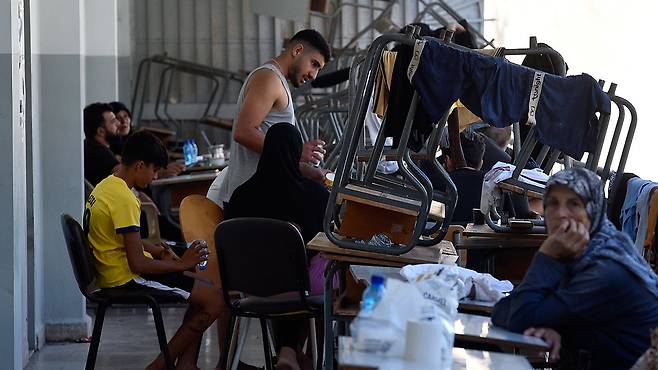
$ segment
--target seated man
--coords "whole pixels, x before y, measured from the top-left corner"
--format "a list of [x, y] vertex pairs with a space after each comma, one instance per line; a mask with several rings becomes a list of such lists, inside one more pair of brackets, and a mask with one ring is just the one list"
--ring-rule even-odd
[[[481, 134], [477, 133], [467, 134], [463, 132], [459, 135], [460, 150], [463, 154], [463, 161], [455, 160], [454, 150], [443, 150], [445, 153], [445, 165], [451, 178], [457, 189], [458, 199], [451, 223], [465, 226], [468, 223], [472, 222], [472, 209], [480, 207], [480, 201], [484, 172], [480, 171], [482, 164], [482, 160], [485, 148], [484, 140]], [[445, 185], [435, 172], [431, 170], [428, 163], [423, 161], [420, 165], [422, 170], [429, 178], [432, 184], [435, 189], [445, 189]]]
[[[140, 239], [140, 202], [131, 190], [135, 186], [145, 187], [152, 181], [158, 170], [167, 165], [167, 153], [160, 140], [147, 132], [134, 133], [126, 142], [121, 163], [115, 174], [111, 174], [98, 183], [90, 195], [86, 205], [84, 223], [92, 249], [93, 258], [97, 276], [97, 284], [99, 288], [143, 289], [148, 288], [171, 292], [179, 295], [188, 301], [190, 305], [180, 327], [169, 343], [169, 348], [172, 358], [178, 359], [177, 369], [196, 369], [195, 361], [197, 346], [203, 333], [225, 309], [218, 289], [207, 281], [218, 281], [218, 270], [209, 268], [199, 274], [204, 280], [196, 280], [197, 275], [189, 270], [208, 258], [209, 252], [204, 243], [193, 243], [179, 258], [168, 248], [144, 242]], [[161, 353], [146, 369], [165, 369], [164, 358]]]
[[446, 156], [446, 166], [452, 180], [457, 188], [458, 194], [458, 200], [453, 217], [452, 224], [460, 224], [464, 226], [468, 223], [473, 221], [472, 210], [480, 207], [480, 202], [483, 178], [485, 173], [479, 169], [481, 169], [485, 147], [484, 139], [481, 134], [474, 133], [470, 136], [464, 133], [460, 133], [460, 141], [465, 163], [465, 165], [457, 166], [451, 150]]
[[639, 254], [628, 237], [616, 229], [606, 216], [604, 188], [595, 172], [580, 168], [572, 168], [553, 175], [548, 181], [544, 200], [545, 220], [549, 235], [536, 253], [523, 281], [511, 294], [497, 303], [492, 314], [492, 323], [514, 331], [545, 338], [557, 350], [561, 344], [562, 369], [629, 369], [650, 345], [650, 331], [658, 326], [658, 277]]
[[84, 173], [85, 179], [95, 186], [102, 180], [117, 170], [119, 166], [119, 161], [110, 148], [110, 139], [117, 136], [119, 123], [109, 104], [99, 103], [92, 103], [84, 108], [84, 132], [85, 136], [84, 145]]

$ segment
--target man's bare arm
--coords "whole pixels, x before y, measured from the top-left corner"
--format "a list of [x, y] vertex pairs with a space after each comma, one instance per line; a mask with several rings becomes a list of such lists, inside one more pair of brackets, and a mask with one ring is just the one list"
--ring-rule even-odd
[[463, 152], [461, 144], [459, 128], [459, 118], [457, 109], [454, 109], [451, 113], [448, 118], [448, 136], [450, 147], [450, 153], [452, 162], [455, 169], [459, 169], [467, 166], [467, 164]]
[[234, 126], [233, 136], [235, 141], [255, 152], [262, 153], [265, 135], [259, 129], [260, 125], [269, 112], [273, 109], [284, 91], [280, 81], [276, 75], [270, 71], [263, 70], [255, 72], [249, 82], [243, 103]]

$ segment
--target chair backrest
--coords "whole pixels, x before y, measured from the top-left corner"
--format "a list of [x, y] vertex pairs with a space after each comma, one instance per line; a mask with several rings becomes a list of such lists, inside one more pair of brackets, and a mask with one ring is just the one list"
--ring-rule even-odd
[[273, 219], [257, 218], [237, 218], [222, 222], [217, 227], [215, 233], [215, 240], [218, 247], [218, 255], [224, 295], [228, 302], [228, 291], [236, 291], [250, 295], [265, 297], [287, 292], [299, 292], [303, 300], [309, 290], [308, 269], [305, 246], [302, 236], [298, 229], [291, 223]]
[[214, 233], [215, 229], [220, 222], [224, 220], [223, 211], [213, 201], [202, 195], [195, 194], [184, 197], [180, 205], [179, 214], [181, 229], [184, 239], [188, 242], [198, 239], [203, 239], [210, 243], [214, 238]]
[[141, 205], [141, 209], [144, 213], [146, 215], [146, 219], [148, 234], [146, 238], [149, 242], [156, 243], [160, 243], [161, 239], [158, 214], [159, 214], [157, 207], [154, 203], [142, 201]]
[[94, 289], [96, 276], [92, 261], [91, 249], [86, 236], [82, 228], [78, 222], [68, 214], [61, 214], [61, 224], [74, 274], [80, 290], [85, 297]]
[[[211, 252], [216, 250], [214, 234], [217, 225], [224, 220], [223, 212], [218, 205], [203, 195], [194, 194], [186, 197], [182, 200], [179, 210], [179, 216], [182, 234], [185, 241], [189, 243], [195, 240], [200, 239], [206, 241]], [[217, 264], [217, 259], [209, 259], [209, 264], [205, 270], [214, 270], [213, 264]], [[215, 280], [215, 276], [219, 280], [219, 273], [206, 276]], [[221, 281], [213, 281], [217, 287], [221, 287]]]
[[85, 197], [83, 201], [86, 202], [94, 188], [94, 184], [93, 186], [87, 179], [84, 179], [85, 191], [84, 195]]

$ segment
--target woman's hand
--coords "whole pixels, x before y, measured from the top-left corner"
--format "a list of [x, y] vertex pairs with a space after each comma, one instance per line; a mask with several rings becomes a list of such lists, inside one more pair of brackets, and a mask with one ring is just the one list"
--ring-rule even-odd
[[552, 361], [558, 361], [560, 358], [559, 354], [561, 347], [561, 338], [560, 334], [556, 331], [550, 328], [535, 328], [531, 327], [524, 331], [523, 335], [536, 337], [542, 339], [548, 344], [550, 348], [549, 359]]
[[313, 167], [306, 163], [300, 162], [299, 167], [301, 173], [304, 177], [322, 184], [324, 183], [326, 173], [330, 172], [330, 170], [326, 169], [319, 168]]
[[583, 224], [571, 219], [569, 220], [563, 220], [560, 225], [551, 231], [546, 239], [540, 247], [540, 251], [558, 260], [563, 260], [573, 258], [580, 256], [586, 247], [589, 241], [589, 231]]
[[325, 142], [321, 140], [311, 140], [304, 143], [302, 149], [302, 153], [301, 157], [300, 162], [309, 163], [313, 165], [318, 165], [323, 159], [326, 152], [323, 147], [325, 144]]

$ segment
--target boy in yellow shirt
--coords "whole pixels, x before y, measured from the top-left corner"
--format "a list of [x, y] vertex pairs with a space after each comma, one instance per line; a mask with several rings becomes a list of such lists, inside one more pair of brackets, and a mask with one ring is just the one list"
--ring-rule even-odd
[[[203, 333], [219, 315], [227, 312], [219, 290], [208, 281], [218, 281], [218, 276], [202, 279], [195, 279], [196, 275], [192, 272], [197, 264], [208, 259], [209, 252], [204, 242], [193, 243], [180, 258], [167, 248], [142, 241], [140, 237], [140, 203], [131, 190], [134, 186], [145, 187], [156, 177], [156, 172], [167, 165], [167, 152], [161, 141], [149, 132], [138, 132], [129, 137], [125, 145], [119, 170], [101, 181], [89, 196], [86, 206], [84, 223], [92, 249], [99, 288], [148, 288], [172, 292], [181, 296], [190, 304], [180, 327], [168, 344], [172, 358], [178, 358], [177, 369], [197, 369], [195, 362], [197, 346]], [[160, 355], [150, 363], [146, 370], [165, 369], [164, 356]], [[219, 273], [208, 269], [199, 275]]]

